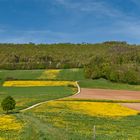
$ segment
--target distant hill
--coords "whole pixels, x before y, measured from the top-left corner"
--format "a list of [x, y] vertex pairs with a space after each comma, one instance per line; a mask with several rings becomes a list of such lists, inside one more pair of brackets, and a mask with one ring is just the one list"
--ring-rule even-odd
[[83, 67], [91, 62], [91, 60], [95, 58], [97, 56], [103, 56], [101, 57], [108, 55], [112, 56], [112, 58], [117, 55], [117, 57], [121, 57], [122, 61], [126, 61], [126, 63], [129, 61], [133, 61], [133, 63], [137, 63], [140, 64], [140, 47], [139, 47], [135, 45], [130, 45], [125, 42], [121, 42], [111, 41], [112, 42], [107, 42], [95, 44], [85, 44], [87, 43], [79, 44], [69, 44], [71, 43], [63, 44], [35, 44], [31, 43], [27, 44], [0, 44], [0, 69], [35, 69], [56, 68], [78, 68]]

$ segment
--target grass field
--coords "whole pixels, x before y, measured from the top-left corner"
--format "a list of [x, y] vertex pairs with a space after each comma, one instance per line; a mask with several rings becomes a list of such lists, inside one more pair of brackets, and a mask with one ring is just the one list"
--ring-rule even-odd
[[[93, 139], [93, 127], [96, 126], [96, 140], [135, 140], [139, 139], [140, 135], [139, 131], [140, 129], [140, 117], [139, 112], [121, 106], [116, 103], [118, 102], [99, 100], [80, 100], [76, 99], [74, 100], [69, 98], [57, 101], [51, 101], [47, 103], [41, 105], [27, 111], [22, 112], [8, 115], [4, 115], [2, 110], [0, 108], [0, 140], [8, 140], [12, 138], [12, 140], [57, 140], [58, 138], [61, 140], [89, 140]], [[140, 86], [117, 83], [113, 83], [108, 81], [104, 79], [93, 80], [85, 78], [83, 69], [64, 69], [60, 70], [22, 70], [24, 71], [18, 70], [14, 71], [2, 70], [0, 72], [0, 103], [2, 99], [9, 95], [15, 99], [17, 103], [16, 110], [20, 110], [40, 102], [63, 98], [72, 95], [77, 92], [77, 89], [69, 84], [74, 81], [79, 81], [80, 86], [83, 88], [102, 88], [107, 89], [140, 90]], [[66, 80], [69, 83], [62, 85], [59, 86], [55, 84], [61, 83]], [[11, 86], [3, 86], [6, 79], [10, 79], [6, 82]], [[49, 83], [50, 79], [52, 81]]]
[[48, 100], [60, 98], [72, 95], [75, 92], [71, 89], [73, 88], [67, 87], [1, 87], [0, 90], [0, 103], [2, 99], [9, 95], [13, 97], [16, 100], [17, 104], [17, 109], [25, 108], [39, 102]]
[[0, 80], [4, 80], [8, 78], [28, 80], [40, 79], [51, 80], [71, 80], [73, 81], [86, 79], [84, 78], [84, 74], [83, 69], [62, 69], [60, 70], [0, 70]]

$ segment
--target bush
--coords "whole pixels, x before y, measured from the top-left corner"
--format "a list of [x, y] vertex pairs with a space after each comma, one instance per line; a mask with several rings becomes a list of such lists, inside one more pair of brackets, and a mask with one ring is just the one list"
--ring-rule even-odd
[[132, 84], [139, 84], [139, 80], [138, 73], [137, 72], [133, 70], [132, 72], [132, 70], [128, 70], [125, 74], [125, 79], [127, 83]]
[[[98, 60], [97, 58], [92, 60], [89, 65], [85, 67], [86, 78], [87, 77], [93, 79], [105, 78], [106, 79], [114, 82], [118, 82], [132, 84], [140, 84], [140, 66], [137, 64], [131, 62], [131, 63], [126, 62], [122, 60], [120, 64], [120, 60], [118, 55], [116, 58], [112, 58], [115, 60], [111, 61], [113, 60], [108, 56], [109, 57], [105, 57], [101, 56], [101, 60], [98, 55]], [[102, 59], [103, 58], [105, 59]]]
[[84, 73], [86, 78], [90, 79], [92, 74], [92, 70], [89, 66], [85, 66], [84, 69]]

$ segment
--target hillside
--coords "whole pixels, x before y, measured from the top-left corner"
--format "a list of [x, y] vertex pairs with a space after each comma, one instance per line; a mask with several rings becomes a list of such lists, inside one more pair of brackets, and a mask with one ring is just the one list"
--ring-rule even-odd
[[[136, 46], [130, 45], [124, 42], [104, 42], [106, 43], [94, 44], [43, 44], [31, 44], [33, 43], [27, 44], [0, 44], [0, 69], [34, 69], [55, 68], [76, 68], [83, 67], [87, 64], [94, 58], [97, 56], [103, 56], [107, 54], [111, 54], [114, 55], [114, 51], [119, 51], [113, 48], [120, 47], [121, 53], [121, 55], [126, 55], [138, 59], [138, 62], [140, 62], [140, 47]], [[131, 52], [133, 51], [134, 53]]]

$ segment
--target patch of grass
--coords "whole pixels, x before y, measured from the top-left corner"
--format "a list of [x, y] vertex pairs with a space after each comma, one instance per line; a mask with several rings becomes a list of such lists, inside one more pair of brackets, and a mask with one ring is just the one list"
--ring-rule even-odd
[[104, 79], [90, 80], [92, 79], [87, 79], [85, 80], [80, 80], [79, 85], [81, 86], [79, 87], [86, 88], [94, 88], [103, 89], [107, 89], [122, 90], [129, 90], [140, 91], [140, 85], [132, 85], [120, 83], [114, 83]]
[[0, 80], [3, 81], [6, 79], [36, 79], [45, 71], [43, 70], [0, 70]]
[[47, 69], [49, 70], [45, 70], [40, 77], [37, 78], [40, 79], [47, 79], [51, 80], [56, 79], [57, 75], [58, 75], [60, 70], [56, 69], [49, 69], [51, 70]]

